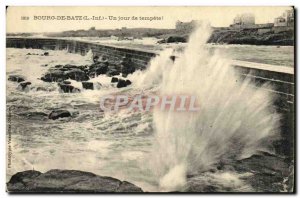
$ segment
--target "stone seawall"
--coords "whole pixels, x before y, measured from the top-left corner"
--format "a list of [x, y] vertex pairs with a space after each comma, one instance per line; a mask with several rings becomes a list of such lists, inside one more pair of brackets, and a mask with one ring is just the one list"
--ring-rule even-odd
[[295, 128], [295, 81], [294, 68], [281, 66], [276, 66], [264, 64], [253, 63], [241, 61], [233, 61], [232, 65], [234, 66], [236, 70], [240, 75], [242, 79], [248, 78], [252, 82], [254, 86], [259, 87], [263, 84], [269, 85], [268, 91], [273, 95], [274, 99], [274, 105], [276, 110], [281, 116], [280, 130], [283, 140], [279, 141], [277, 146], [275, 145], [277, 152], [282, 154], [291, 156], [294, 154]]
[[119, 47], [103, 45], [95, 43], [84, 41], [79, 41], [63, 39], [49, 38], [6, 38], [6, 47], [19, 48], [31, 48], [35, 49], [58, 50], [67, 50], [71, 53], [79, 53], [85, 55], [91, 49], [94, 55], [107, 55], [110, 59], [121, 60], [125, 56], [128, 58], [130, 58], [136, 69], [145, 69], [151, 58], [157, 55], [154, 52], [138, 50], [130, 49]]
[[[276, 110], [282, 115], [281, 128], [281, 132], [284, 140], [279, 143], [278, 152], [288, 155], [293, 155], [294, 136], [295, 132], [294, 123], [295, 107], [294, 102], [295, 84], [294, 68], [280, 66], [276, 66], [256, 63], [252, 63], [241, 61], [233, 61], [232, 65], [235, 67], [237, 72], [240, 73], [241, 78], [250, 78], [254, 85], [258, 87], [265, 83], [272, 85], [270, 89], [267, 90], [274, 94], [275, 99], [274, 103]], [[109, 46], [83, 41], [80, 41], [52, 38], [6, 38], [6, 47], [15, 48], [26, 48], [60, 50], [66, 49], [71, 53], [79, 53], [84, 55], [91, 49], [94, 55], [107, 55], [111, 59], [119, 60], [125, 56], [131, 59], [132, 63], [136, 69], [145, 69], [151, 59], [157, 55], [156, 53], [142, 50], [128, 49], [119, 47]]]

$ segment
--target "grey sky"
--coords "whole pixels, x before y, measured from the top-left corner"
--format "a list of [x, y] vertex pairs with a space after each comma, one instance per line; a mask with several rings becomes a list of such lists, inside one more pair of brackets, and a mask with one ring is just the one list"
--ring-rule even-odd
[[[253, 13], [256, 19], [256, 23], [264, 23], [273, 22], [275, 17], [279, 16], [286, 10], [292, 8], [288, 7], [277, 7], [273, 6], [263, 7], [185, 7], [39, 7], [9, 7], [7, 11], [7, 32], [54, 32], [70, 30], [87, 29], [93, 26], [97, 29], [112, 29], [124, 27], [131, 28], [139, 27], [160, 28], [174, 28], [177, 20], [184, 21], [184, 22], [192, 20], [205, 20], [210, 22], [212, 26], [219, 27], [229, 26], [232, 22], [234, 17], [238, 14], [245, 13]], [[161, 20], [154, 21], [128, 20], [117, 21], [111, 20], [34, 20], [34, 16], [88, 16], [89, 18], [93, 16], [101, 16], [105, 17], [112, 16], [117, 16], [128, 17], [131, 19], [132, 16], [143, 17], [151, 17], [155, 16], [164, 18]], [[29, 20], [21, 20], [22, 17], [29, 17]]]

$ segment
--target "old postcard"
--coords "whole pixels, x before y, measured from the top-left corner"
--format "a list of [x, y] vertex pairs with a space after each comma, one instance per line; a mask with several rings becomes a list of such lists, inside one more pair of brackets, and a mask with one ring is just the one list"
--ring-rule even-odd
[[9, 193], [56, 192], [71, 193], [141, 193], [166, 192], [189, 193], [294, 193], [295, 138], [295, 69], [294, 52], [295, 42], [294, 7], [288, 7], [78, 7], [66, 7], [8, 6], [6, 12], [7, 29], [6, 38], [6, 144], [7, 189]]

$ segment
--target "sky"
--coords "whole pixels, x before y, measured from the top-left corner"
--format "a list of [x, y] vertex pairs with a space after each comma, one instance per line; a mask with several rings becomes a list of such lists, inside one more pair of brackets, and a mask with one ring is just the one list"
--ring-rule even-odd
[[[97, 29], [114, 29], [123, 27], [132, 28], [144, 27], [151, 28], [163, 28], [168, 29], [175, 28], [176, 21], [180, 21], [187, 22], [193, 20], [203, 20], [208, 22], [215, 27], [226, 27], [230, 25], [236, 15], [244, 13], [254, 13], [256, 24], [267, 23], [274, 22], [274, 18], [278, 17], [286, 10], [292, 7], [279, 7], [275, 6], [257, 7], [175, 7], [91, 7], [49, 7], [27, 6], [25, 7], [8, 7], [6, 14], [6, 29], [8, 33], [33, 32], [58, 32], [62, 31], [83, 29], [87, 30], [91, 27], [95, 27]], [[62, 16], [67, 17], [81, 16], [89, 18], [91, 20], [63, 20]], [[147, 20], [140, 20], [140, 17], [156, 17], [160, 19], [151, 21]], [[103, 20], [92, 20], [92, 16], [96, 17], [102, 16]], [[52, 17], [52, 19], [46, 20], [38, 20], [44, 17]], [[117, 20], [109, 20], [108, 16], [114, 16]], [[118, 20], [119, 17], [123, 17], [122, 20]], [[133, 16], [138, 17], [133, 20]], [[123, 20], [126, 18], [130, 20]]]

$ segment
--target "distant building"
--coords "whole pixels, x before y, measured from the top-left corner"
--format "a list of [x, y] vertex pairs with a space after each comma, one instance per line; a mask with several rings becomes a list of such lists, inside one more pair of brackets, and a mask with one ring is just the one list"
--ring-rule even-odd
[[238, 15], [234, 18], [233, 23], [233, 24], [229, 26], [232, 27], [238, 27], [242, 28], [247, 27], [251, 27], [255, 26], [255, 18], [253, 14], [249, 13], [243, 13], [245, 14]]
[[292, 10], [286, 10], [282, 15], [274, 19], [274, 26], [277, 27], [293, 27], [294, 25], [294, 11]]

